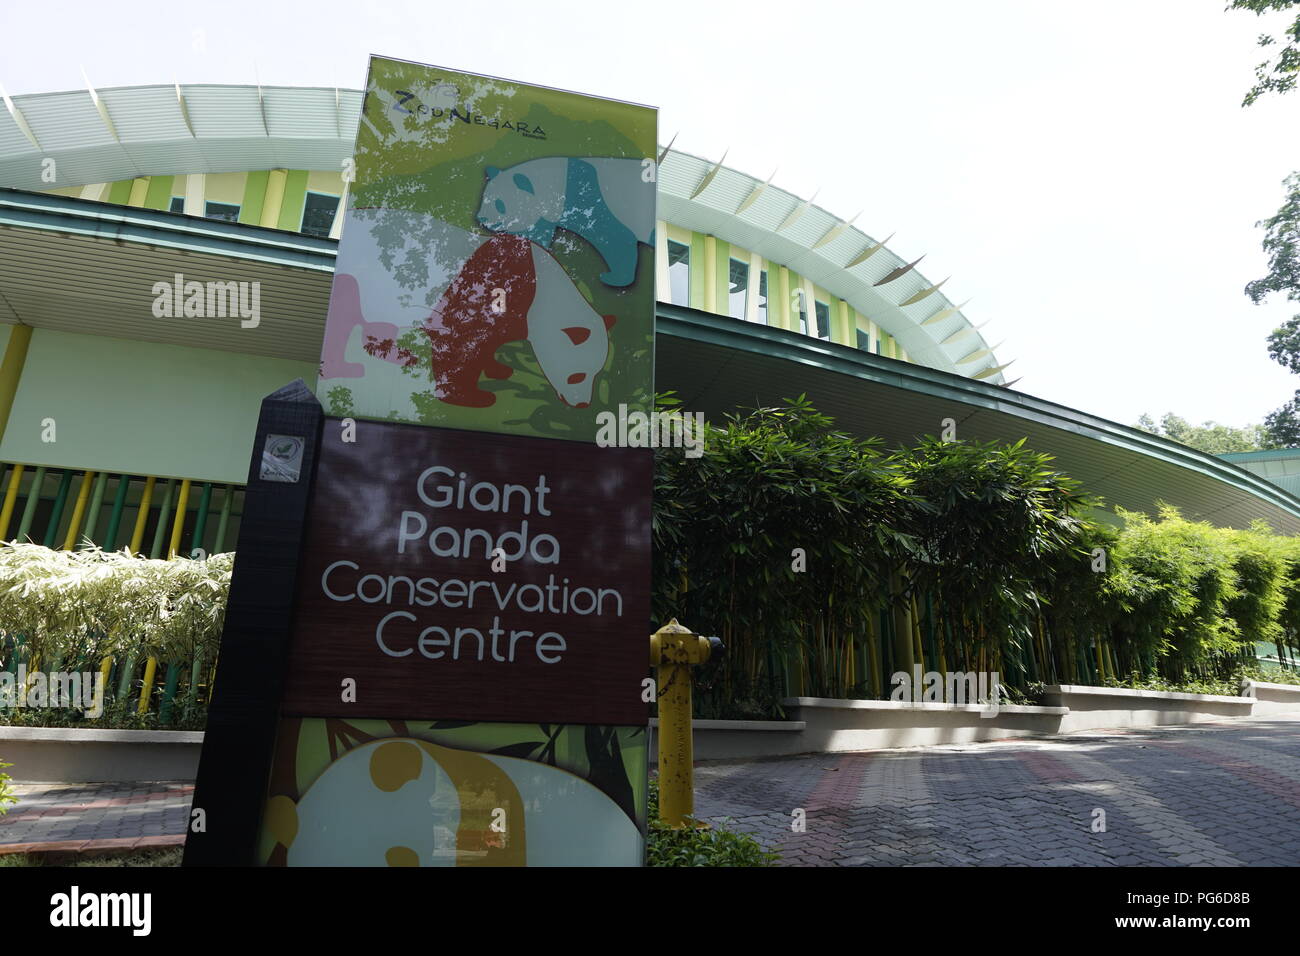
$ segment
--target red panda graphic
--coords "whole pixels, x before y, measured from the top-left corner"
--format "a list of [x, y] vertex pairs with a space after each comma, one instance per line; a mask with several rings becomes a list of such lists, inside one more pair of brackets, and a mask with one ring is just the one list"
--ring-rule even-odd
[[477, 385], [482, 373], [493, 379], [507, 379], [514, 370], [493, 358], [500, 345], [527, 337], [527, 316], [535, 295], [534, 268], [528, 239], [500, 234], [492, 236], [472, 255], [435, 306], [425, 328], [431, 344], [431, 363], [436, 381], [436, 397], [448, 403], [470, 407], [486, 407], [494, 404], [495, 396]]

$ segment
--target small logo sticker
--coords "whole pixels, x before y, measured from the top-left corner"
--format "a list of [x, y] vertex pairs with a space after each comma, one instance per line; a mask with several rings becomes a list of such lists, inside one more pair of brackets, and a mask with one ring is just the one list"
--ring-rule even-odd
[[303, 437], [268, 434], [265, 440], [259, 476], [262, 480], [291, 483], [298, 483], [300, 476], [305, 444]]

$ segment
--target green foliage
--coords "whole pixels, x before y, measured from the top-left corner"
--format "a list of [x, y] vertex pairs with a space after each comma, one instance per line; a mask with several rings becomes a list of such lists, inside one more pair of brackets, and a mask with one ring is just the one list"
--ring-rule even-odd
[[339, 385], [330, 389], [326, 395], [329, 406], [328, 413], [336, 417], [349, 417], [354, 415], [354, 399], [352, 391], [345, 386]]
[[29, 654], [66, 661], [87, 660], [137, 651], [166, 663], [190, 661], [199, 651], [214, 659], [222, 629], [234, 555], [229, 553], [198, 560], [179, 557], [168, 560], [152, 560], [93, 548], [63, 552], [32, 544], [11, 542], [0, 545], [0, 636], [22, 638]]
[[674, 828], [665, 825], [659, 820], [658, 780], [650, 780], [649, 814], [646, 850], [647, 866], [668, 867], [772, 867], [779, 859], [779, 854], [764, 850], [752, 836], [732, 831], [723, 826], [704, 828], [693, 826]]
[[74, 856], [69, 859], [65, 854], [12, 854], [0, 855], [0, 867], [32, 867], [55, 866], [82, 867], [178, 867], [182, 865], [183, 847], [176, 846], [142, 850], [126, 853], [110, 853]]
[[[1300, 15], [1282, 30], [1282, 45], [1273, 56], [1256, 66], [1256, 85], [1245, 95], [1243, 106], [1249, 106], [1266, 93], [1283, 94], [1294, 90], [1300, 69]], [[1231, 0], [1226, 9], [1251, 11], [1257, 16], [1290, 10], [1298, 5], [1296, 0]], [[1259, 46], [1265, 48], [1277, 47], [1279, 39], [1271, 34], [1261, 34], [1257, 41]]]
[[[815, 685], [838, 697], [854, 690], [846, 672], [825, 665], [849, 652], [871, 628], [871, 620], [886, 599], [892, 557], [913, 547], [893, 516], [911, 507], [909, 483], [871, 443], [832, 430], [830, 421], [802, 398], [783, 406], [729, 416], [723, 426], [706, 428], [703, 458], [686, 459], [679, 449], [659, 449], [655, 478], [653, 615], [659, 622], [675, 617], [722, 639], [729, 651], [712, 671], [710, 691], [698, 696], [706, 714], [711, 706], [729, 708], [729, 715], [764, 716], [777, 712], [787, 670], [812, 670]], [[807, 571], [796, 570], [800, 549]]]
[[1136, 423], [1137, 428], [1213, 455], [1240, 452], [1249, 452], [1275, 447], [1266, 427], [1258, 424], [1236, 427], [1207, 421], [1198, 426], [1190, 424], [1184, 419], [1171, 413], [1166, 413], [1157, 424], [1149, 415], [1143, 414]]
[[1027, 699], [1037, 684], [1104, 683], [1132, 674], [1140, 681], [1223, 682], [1255, 654], [1255, 645], [1274, 645], [1285, 662], [1300, 633], [1300, 544], [1260, 524], [1247, 530], [1219, 529], [1163, 506], [1155, 517], [1121, 510], [1107, 516], [1044, 456], [1022, 446], [927, 440], [887, 457], [875, 443], [845, 436], [803, 399], [731, 418], [708, 431], [703, 458], [691, 460], [661, 449], [656, 476], [654, 523], [654, 620], [676, 617], [699, 632], [721, 636], [728, 651], [697, 674], [697, 717], [778, 717], [784, 696], [888, 697], [897, 670], [998, 671], [1005, 699]]
[[18, 799], [13, 793], [10, 785], [11, 777], [7, 774], [3, 772], [4, 768], [12, 766], [12, 764], [0, 761], [0, 817], [7, 813], [10, 804], [16, 803]]

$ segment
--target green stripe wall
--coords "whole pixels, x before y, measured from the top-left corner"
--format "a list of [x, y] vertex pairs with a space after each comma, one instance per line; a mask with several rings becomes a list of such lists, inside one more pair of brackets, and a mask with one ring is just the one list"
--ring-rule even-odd
[[259, 225], [266, 194], [269, 175], [269, 171], [265, 170], [248, 172], [240, 209], [239, 222], [244, 224]]
[[107, 202], [120, 205], [125, 205], [128, 203], [132, 186], [132, 180], [129, 179], [115, 182], [111, 185], [108, 196]]
[[301, 225], [305, 205], [308, 177], [308, 172], [304, 170], [290, 170], [287, 174], [285, 189], [278, 222], [279, 229], [297, 232]]
[[162, 210], [169, 209], [175, 177], [168, 175], [150, 176], [144, 206], [149, 209]]
[[705, 235], [692, 231], [690, 245], [690, 260], [692, 264], [699, 263], [690, 269], [689, 278], [689, 306], [698, 309], [705, 309], [705, 298], [704, 287], [706, 259], [705, 246]]

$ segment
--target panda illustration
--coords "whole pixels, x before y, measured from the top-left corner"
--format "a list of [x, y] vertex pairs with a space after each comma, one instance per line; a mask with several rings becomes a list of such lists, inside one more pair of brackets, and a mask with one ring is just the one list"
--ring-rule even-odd
[[[636, 824], [606, 795], [584, 779], [558, 768], [517, 758], [462, 751], [413, 738], [387, 738], [359, 746], [333, 761], [296, 802], [283, 795], [269, 799], [264, 817], [265, 843], [285, 846], [288, 866], [635, 866], [641, 863], [641, 836]], [[585, 839], [574, 841], [574, 832], [583, 832]]]
[[551, 254], [520, 235], [471, 233], [419, 213], [386, 209], [349, 210], [331, 295], [321, 367], [321, 378], [367, 378], [369, 392], [384, 392], [392, 408], [403, 408], [408, 418], [416, 415], [410, 400], [412, 380], [400, 370], [415, 363], [416, 358], [396, 345], [404, 333], [415, 329], [430, 341], [435, 394], [442, 402], [465, 407], [489, 407], [496, 395], [479, 387], [480, 377], [507, 379], [514, 371], [495, 358], [496, 349], [508, 342], [527, 338], [549, 383], [563, 403], [579, 409], [590, 405], [596, 377], [608, 359], [613, 316], [598, 316]]
[[588, 241], [605, 261], [608, 271], [600, 276], [602, 283], [623, 288], [636, 281], [639, 243], [654, 246], [656, 183], [644, 181], [642, 161], [637, 159], [551, 157], [526, 161], [503, 170], [489, 165], [478, 220], [487, 230], [525, 236], [545, 248], [551, 248], [557, 227], [567, 229]]

